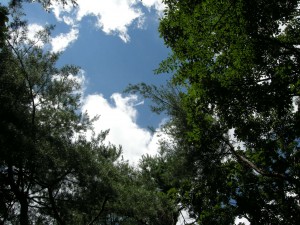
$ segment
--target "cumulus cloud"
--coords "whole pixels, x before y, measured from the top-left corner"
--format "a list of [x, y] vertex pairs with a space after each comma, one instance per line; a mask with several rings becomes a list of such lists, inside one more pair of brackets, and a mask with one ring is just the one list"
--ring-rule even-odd
[[[54, 52], [61, 52], [65, 50], [70, 44], [76, 41], [79, 35], [79, 30], [74, 26], [73, 26], [68, 33], [62, 33], [54, 37], [51, 37], [50, 40], [51, 51]], [[45, 27], [39, 24], [34, 23], [30, 24], [29, 24], [27, 28], [28, 30], [27, 34], [28, 40], [36, 46], [40, 47], [44, 47], [45, 46], [44, 37], [42, 33], [45, 29]], [[20, 32], [22, 31], [21, 29]]]
[[89, 16], [94, 16], [97, 20], [95, 26], [100, 29], [107, 34], [115, 34], [119, 36], [124, 42], [128, 42], [130, 38], [128, 34], [128, 27], [132, 25], [135, 22], [137, 22], [137, 27], [141, 28], [144, 22], [144, 16], [143, 9], [147, 8], [156, 10], [160, 15], [164, 8], [164, 4], [159, 0], [110, 0], [77, 0], [78, 5], [75, 9], [71, 6], [63, 6], [58, 3], [52, 4], [52, 10], [59, 21], [62, 21], [69, 25], [78, 24], [84, 17]]
[[101, 29], [107, 34], [111, 34], [115, 32], [118, 34], [121, 39], [125, 42], [129, 41], [129, 35], [127, 34], [128, 26], [133, 23], [133, 21], [137, 19], [142, 16], [142, 11], [134, 7], [135, 3], [136, 5], [136, 0], [128, 1], [111, 0], [109, 1], [100, 1], [96, 3], [92, 1], [81, 0], [79, 3], [80, 6], [77, 15], [77, 20], [80, 21], [84, 16], [88, 15], [92, 15], [96, 16], [97, 20], [96, 26]]
[[90, 95], [85, 98], [82, 109], [87, 112], [90, 117], [99, 116], [101, 117], [94, 123], [94, 128], [96, 133], [109, 129], [110, 131], [106, 139], [107, 142], [122, 146], [124, 159], [136, 165], [140, 159], [142, 155], [146, 154], [153, 155], [157, 153], [159, 137], [159, 134], [153, 134], [149, 131], [140, 127], [136, 122], [138, 113], [135, 107], [138, 104], [142, 104], [138, 100], [137, 96], [133, 95], [127, 96], [123, 96], [118, 93], [114, 93], [109, 100], [105, 99], [101, 94]]
[[55, 37], [51, 39], [52, 52], [59, 52], [63, 51], [72, 43], [77, 40], [79, 33], [78, 29], [74, 28], [73, 28], [67, 33], [62, 33]]

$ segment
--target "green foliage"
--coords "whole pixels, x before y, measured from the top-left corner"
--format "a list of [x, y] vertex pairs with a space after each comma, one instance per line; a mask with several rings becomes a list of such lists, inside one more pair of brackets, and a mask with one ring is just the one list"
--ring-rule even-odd
[[72, 4], [74, 6], [78, 5], [76, 0], [34, 0], [10, 0], [10, 6], [12, 7], [21, 6], [23, 2], [37, 2], [41, 4], [44, 8], [44, 9], [48, 10], [51, 5], [55, 2], [62, 4], [64, 6], [69, 5], [67, 4]]
[[[299, 1], [269, 1], [259, 0], [251, 1], [239, 0], [235, 1], [195, 0], [164, 0], [167, 7], [160, 23], [159, 31], [167, 46], [171, 48], [172, 54], [162, 62], [157, 72], [166, 72], [173, 73], [171, 84], [161, 88], [154, 87], [143, 84], [130, 87], [133, 93], [137, 92], [154, 101], [154, 111], [165, 111], [170, 119], [163, 131], [172, 137], [172, 145], [163, 145], [167, 154], [167, 170], [178, 178], [178, 182], [170, 182], [170, 196], [177, 196], [178, 200], [199, 224], [232, 224], [236, 216], [244, 216], [253, 224], [296, 224], [299, 220], [299, 173], [299, 97], [299, 58]], [[175, 88], [182, 91], [174, 93]]]

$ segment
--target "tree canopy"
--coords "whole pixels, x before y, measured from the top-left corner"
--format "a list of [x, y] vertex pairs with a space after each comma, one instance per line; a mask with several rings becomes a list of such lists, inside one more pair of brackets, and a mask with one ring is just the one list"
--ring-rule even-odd
[[130, 91], [138, 92], [155, 102], [154, 110], [165, 110], [170, 120], [165, 126], [165, 132], [172, 137], [173, 145], [164, 146], [173, 168], [172, 173], [180, 177], [179, 182], [173, 183], [173, 191], [177, 191], [178, 200], [188, 211], [197, 224], [232, 224], [237, 216], [244, 216], [253, 224], [295, 224], [300, 221], [299, 188], [300, 161], [299, 149], [300, 125], [299, 103], [300, 87], [299, 63], [300, 58], [299, 39], [299, 1], [229, 0], [225, 1], [205, 0], [201, 1], [195, 0], [165, 0], [166, 8], [164, 17], [160, 21], [159, 31], [166, 44], [171, 50], [170, 56], [162, 62], [156, 72], [172, 73], [171, 87], [158, 88], [144, 84], [129, 87]]

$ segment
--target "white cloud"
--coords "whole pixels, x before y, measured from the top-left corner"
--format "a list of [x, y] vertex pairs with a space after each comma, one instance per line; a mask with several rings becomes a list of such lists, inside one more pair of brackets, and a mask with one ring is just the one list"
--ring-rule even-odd
[[[17, 29], [10, 29], [11, 43], [12, 44], [14, 45], [23, 44], [31, 46], [39, 47], [43, 48], [45, 45], [47, 41], [47, 35], [45, 35], [44, 30], [45, 32], [45, 27], [39, 24], [35, 23], [31, 23], [25, 28], [26, 27], [21, 27]], [[23, 40], [24, 36], [24, 31], [26, 35], [27, 35], [25, 40]], [[25, 31], [26, 28], [26, 33]]]
[[235, 128], [232, 128], [228, 130], [228, 133], [229, 139], [233, 146], [237, 149], [245, 150], [246, 148], [245, 143], [241, 141], [238, 140], [235, 134]]
[[103, 0], [96, 3], [94, 1], [80, 0], [78, 2], [80, 6], [77, 15], [77, 20], [80, 21], [84, 16], [89, 15], [93, 15], [97, 17], [97, 26], [101, 29], [107, 34], [111, 34], [115, 32], [118, 34], [121, 39], [125, 42], [129, 41], [129, 36], [127, 33], [128, 26], [130, 26], [133, 22], [135, 20], [142, 16], [143, 14], [140, 9], [134, 7], [138, 1], [134, 0], [122, 0], [124, 1], [116, 0]]
[[299, 111], [300, 107], [300, 97], [296, 96], [294, 96], [292, 100], [292, 103], [293, 107], [292, 112], [295, 113]]
[[50, 9], [52, 10], [55, 15], [55, 16], [59, 21], [63, 21], [61, 17], [62, 14], [67, 13], [71, 13], [73, 11], [74, 7], [72, 4], [67, 4], [65, 5], [61, 4], [58, 0], [56, 3], [56, 1], [52, 3], [51, 4]]
[[[77, 39], [79, 35], [79, 31], [74, 25], [68, 33], [62, 33], [60, 34], [55, 37], [51, 37], [50, 39], [51, 51], [54, 52], [59, 52], [63, 51], [72, 43], [77, 40]], [[27, 34], [28, 40], [36, 46], [40, 47], [44, 47], [45, 45], [44, 39], [42, 34], [41, 33], [45, 28], [41, 25], [34, 23], [28, 25], [28, 30]]]
[[137, 22], [137, 28], [142, 28], [144, 21], [144, 16], [143, 10], [145, 7], [149, 9], [154, 8], [160, 15], [163, 10], [164, 6], [161, 2], [161, 0], [142, 0], [144, 1], [136, 0], [77, 0], [78, 5], [75, 9], [70, 6], [63, 6], [58, 3], [54, 3], [52, 6], [52, 10], [59, 21], [63, 21], [69, 25], [73, 25], [79, 23], [84, 17], [88, 16], [92, 16], [96, 17], [97, 21], [95, 26], [100, 29], [107, 34], [117, 34], [124, 42], [128, 42], [130, 38], [128, 34], [128, 27], [132, 25], [135, 22]]
[[250, 225], [250, 222], [248, 221], [249, 220], [244, 217], [238, 218], [240, 217], [236, 217], [235, 220], [234, 224], [237, 225], [242, 224], [246, 225]]
[[161, 2], [163, 1], [161, 0], [142, 0], [142, 4], [146, 7], [150, 9], [150, 8], [154, 8], [157, 11], [158, 15], [161, 15], [163, 11], [165, 8], [165, 4]]
[[182, 209], [178, 218], [177, 224], [176, 225], [194, 224], [195, 224], [195, 219], [190, 218], [189, 214], [187, 210], [183, 209], [183, 211]]
[[63, 51], [72, 43], [77, 40], [79, 34], [79, 30], [78, 29], [73, 27], [70, 31], [69, 33], [62, 33], [57, 36], [53, 38], [52, 38], [51, 42], [52, 48], [52, 52], [59, 52]]
[[34, 24], [29, 24], [28, 27], [28, 34], [27, 32], [28, 38], [29, 40], [35, 43], [35, 46], [42, 47], [44, 46], [44, 42], [40, 39], [39, 35], [39, 31], [40, 32], [44, 30], [44, 27], [38, 24], [32, 23]]
[[154, 135], [149, 131], [138, 126], [136, 122], [138, 114], [135, 106], [142, 102], [138, 102], [137, 96], [133, 95], [127, 96], [125, 97], [118, 93], [114, 93], [111, 97], [111, 103], [100, 94], [89, 95], [85, 99], [82, 110], [87, 112], [90, 117], [99, 116], [101, 117], [94, 123], [94, 128], [96, 133], [109, 129], [110, 131], [106, 139], [106, 141], [116, 145], [121, 145], [123, 149], [123, 153], [124, 159], [136, 165], [143, 154], [153, 155], [157, 153], [159, 137], [157, 134]]
[[[191, 224], [195, 223], [195, 221], [189, 217], [189, 215], [187, 211], [186, 210], [182, 210], [180, 216], [178, 217], [178, 221], [176, 225], [180, 225]], [[250, 225], [250, 222], [244, 217], [238, 218], [240, 217], [236, 217], [234, 223], [236, 225], [242, 224], [246, 225]]]

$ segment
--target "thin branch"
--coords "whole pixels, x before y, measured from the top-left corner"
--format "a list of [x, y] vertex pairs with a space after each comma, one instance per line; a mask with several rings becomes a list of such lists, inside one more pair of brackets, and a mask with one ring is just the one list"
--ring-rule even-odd
[[243, 155], [239, 153], [236, 152], [235, 148], [232, 144], [227, 138], [223, 137], [223, 140], [229, 148], [229, 151], [234, 155], [237, 160], [246, 166], [252, 169], [259, 174], [266, 177], [275, 178], [285, 180], [290, 182], [296, 185], [298, 185], [299, 181], [297, 179], [293, 178], [281, 173], [273, 172], [269, 172], [259, 167], [252, 162]]
[[182, 215], [184, 225], [187, 224], [184, 216], [182, 213], [182, 211], [180, 211], [181, 217]]
[[54, 215], [55, 219], [57, 220], [58, 224], [63, 225], [65, 225], [65, 223], [62, 219], [58, 212], [54, 197], [53, 196], [52, 190], [49, 186], [48, 191], [48, 193], [50, 202]]
[[231, 7], [234, 5], [235, 1], [232, 1], [230, 5], [223, 11], [221, 15], [218, 19], [218, 20], [213, 26], [211, 29], [211, 31], [212, 33], [220, 22], [221, 20], [225, 15], [225, 14], [229, 12]]
[[36, 108], [34, 100], [33, 87], [29, 78], [29, 74], [27, 72], [26, 68], [22, 59], [18, 52], [12, 44], [8, 41], [7, 42], [8, 44], [16, 55], [19, 62], [23, 71], [29, 87], [31, 101], [32, 103], [32, 119], [31, 117], [32, 123], [33, 133], [35, 137], [35, 131], [34, 127], [35, 121], [35, 116]]
[[90, 225], [91, 225], [100, 217], [104, 210], [106, 202], [108, 201], [108, 197], [106, 196], [105, 195], [104, 200], [102, 204], [101, 208], [99, 212], [92, 221], [87, 224]]

